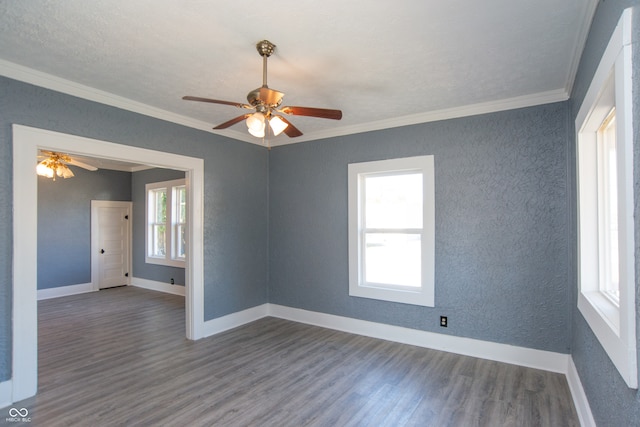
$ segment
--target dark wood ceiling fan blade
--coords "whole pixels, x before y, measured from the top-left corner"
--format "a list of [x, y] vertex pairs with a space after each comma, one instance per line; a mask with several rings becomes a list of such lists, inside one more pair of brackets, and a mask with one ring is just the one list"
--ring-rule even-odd
[[221, 100], [206, 98], [190, 96], [185, 96], [181, 99], [191, 101], [204, 102], [218, 104], [235, 106], [239, 108], [250, 108], [248, 109], [254, 108], [249, 105], [235, 102]]
[[217, 126], [212, 129], [214, 129], [218, 130], [219, 129], [225, 129], [239, 122], [245, 120], [248, 116], [249, 118], [250, 114], [246, 114], [239, 116], [232, 119]]
[[286, 106], [279, 110], [280, 111], [286, 114], [305, 116], [338, 120], [342, 119], [342, 111], [338, 110], [318, 108], [309, 107], [291, 106]]
[[280, 116], [279, 117], [288, 125], [283, 131], [287, 136], [292, 138], [297, 137], [303, 135], [303, 133], [284, 117]]

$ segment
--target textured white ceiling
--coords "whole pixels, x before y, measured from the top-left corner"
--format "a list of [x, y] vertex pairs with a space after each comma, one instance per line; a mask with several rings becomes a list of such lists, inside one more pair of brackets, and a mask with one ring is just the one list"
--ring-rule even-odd
[[[567, 99], [597, 0], [422, 0], [349, 2], [344, 0], [267, 2], [188, 0], [1, 0], [0, 5], [0, 74], [204, 129], [208, 129], [242, 113], [233, 107], [182, 101], [183, 94], [245, 103], [247, 92], [262, 85], [262, 61], [255, 48], [256, 42], [266, 38], [277, 45], [276, 52], [269, 60], [269, 87], [286, 93], [283, 104], [343, 110], [342, 122], [297, 116], [289, 119], [306, 134], [292, 141], [283, 135], [271, 140], [272, 145], [339, 135], [463, 115]], [[216, 133], [252, 142], [242, 122], [227, 130]]]

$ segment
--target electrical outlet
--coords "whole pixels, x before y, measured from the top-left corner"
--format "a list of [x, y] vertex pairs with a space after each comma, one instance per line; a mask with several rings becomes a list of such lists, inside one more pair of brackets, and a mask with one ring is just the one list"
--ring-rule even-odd
[[440, 326], [443, 327], [447, 327], [448, 325], [448, 320], [447, 316], [440, 316]]
[[173, 285], [175, 284], [174, 278], [171, 278], [170, 280], [170, 284]]

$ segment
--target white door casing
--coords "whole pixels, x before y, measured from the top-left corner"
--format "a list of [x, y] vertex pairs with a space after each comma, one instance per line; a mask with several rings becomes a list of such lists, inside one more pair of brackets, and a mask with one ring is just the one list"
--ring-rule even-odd
[[92, 283], [95, 290], [126, 285], [130, 285], [132, 228], [131, 223], [132, 203], [124, 201], [109, 201], [91, 200], [91, 259]]
[[34, 170], [39, 148], [43, 149], [144, 164], [159, 167], [184, 171], [189, 195], [188, 223], [188, 255], [185, 282], [185, 305], [186, 337], [195, 340], [204, 337], [204, 160], [173, 153], [163, 152], [13, 124], [12, 128], [13, 144], [13, 237], [12, 371], [10, 401], [15, 402], [35, 395], [37, 390], [37, 270], [33, 266], [37, 256], [37, 177]]

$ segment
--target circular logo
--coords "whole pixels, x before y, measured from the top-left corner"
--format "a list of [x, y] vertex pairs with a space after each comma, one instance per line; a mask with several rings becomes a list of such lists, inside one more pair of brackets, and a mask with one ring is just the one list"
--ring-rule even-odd
[[18, 409], [12, 407], [9, 411], [9, 416], [12, 417], [23, 417], [21, 418], [27, 417], [28, 413], [28, 411], [26, 408], [22, 408]]

